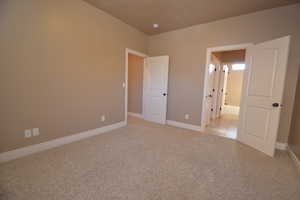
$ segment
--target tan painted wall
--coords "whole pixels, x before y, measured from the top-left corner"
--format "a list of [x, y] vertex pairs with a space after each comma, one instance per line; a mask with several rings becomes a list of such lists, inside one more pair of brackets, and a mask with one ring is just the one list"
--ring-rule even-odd
[[142, 57], [131, 54], [129, 54], [128, 59], [128, 112], [137, 113], [142, 114], [143, 106], [143, 78], [144, 58]]
[[[299, 24], [300, 14], [300, 4], [267, 10], [243, 16], [235, 17], [200, 25], [195, 26], [150, 37], [148, 51], [152, 56], [163, 55], [170, 55], [169, 85], [168, 108], [167, 119], [172, 120], [199, 125], [201, 121], [201, 115], [203, 88], [203, 83], [206, 59], [206, 48], [212, 47], [252, 42], [257, 43], [277, 38], [288, 35], [292, 36], [284, 97], [283, 104], [285, 105], [282, 111], [279, 130], [278, 141], [283, 142], [287, 142], [290, 127], [291, 115], [293, 108], [295, 90], [300, 60], [299, 51], [300, 53], [300, 28]], [[190, 114], [190, 119], [185, 121], [184, 117], [185, 112]]]
[[245, 60], [245, 55], [246, 51], [244, 50], [236, 50], [234, 51], [229, 51], [219, 52], [220, 56], [219, 54], [219, 59], [224, 63], [237, 63], [244, 62]]
[[225, 101], [227, 104], [228, 105], [236, 106], [240, 106], [241, 92], [243, 80], [243, 71], [230, 71], [228, 76], [227, 83], [226, 93], [227, 93], [225, 100]]
[[[300, 98], [300, 78], [298, 78], [298, 82], [297, 86], [295, 102], [294, 110], [292, 120], [291, 131], [289, 139], [289, 145], [297, 156], [300, 161], [300, 104], [299, 106]], [[300, 76], [300, 73], [299, 74]]]
[[[6, 151], [92, 129], [124, 120], [124, 91], [123, 86], [125, 69], [125, 47], [146, 53], [147, 47], [147, 36], [124, 23], [80, 0], [0, 0], [0, 7], [0, 96], [0, 152]], [[25, 139], [23, 135], [24, 129], [40, 127], [41, 136]], [[102, 114], [106, 115], [107, 119], [103, 124], [100, 120]]]

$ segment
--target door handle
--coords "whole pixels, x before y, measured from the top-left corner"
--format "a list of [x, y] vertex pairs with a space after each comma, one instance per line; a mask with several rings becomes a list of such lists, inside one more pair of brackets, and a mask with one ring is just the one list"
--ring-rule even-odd
[[273, 103], [272, 106], [275, 107], [279, 107], [279, 103]]
[[168, 94], [164, 93], [163, 92], [163, 96], [166, 96]]

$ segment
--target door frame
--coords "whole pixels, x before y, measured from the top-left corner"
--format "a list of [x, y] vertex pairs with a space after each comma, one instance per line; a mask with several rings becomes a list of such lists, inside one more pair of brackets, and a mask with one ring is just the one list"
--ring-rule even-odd
[[[253, 45], [253, 43], [241, 43], [243, 44], [230, 45], [220, 46], [207, 48], [206, 55], [206, 61], [205, 70], [204, 81], [203, 94], [202, 103], [201, 122], [201, 131], [205, 131], [206, 127], [205, 120], [206, 115], [207, 115], [205, 107], [207, 92], [206, 87], [207, 89], [208, 83], [209, 70], [209, 65], [211, 61], [211, 56], [213, 52], [224, 51], [228, 51], [245, 49], [245, 51], [248, 47]], [[243, 92], [241, 92], [241, 95], [243, 95]]]
[[[144, 58], [144, 62], [143, 69], [145, 66], [145, 58], [146, 58], [149, 56], [145, 54], [138, 51], [133, 50], [129, 48], [126, 48], [125, 51], [125, 82], [123, 84], [123, 88], [125, 88], [125, 95], [124, 99], [125, 105], [124, 107], [125, 121], [127, 125], [128, 113], [128, 55], [131, 54], [142, 57]], [[142, 110], [142, 115], [138, 117], [142, 117], [143, 116], [143, 112]], [[144, 107], [144, 99], [143, 101], [143, 109]], [[143, 97], [142, 98], [143, 100]]]

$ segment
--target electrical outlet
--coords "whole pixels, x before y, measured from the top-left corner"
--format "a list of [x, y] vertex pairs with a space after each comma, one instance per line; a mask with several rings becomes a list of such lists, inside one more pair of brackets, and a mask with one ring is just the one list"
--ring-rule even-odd
[[26, 129], [24, 132], [24, 137], [27, 138], [31, 137], [32, 135], [32, 134], [30, 129]]
[[106, 119], [105, 115], [102, 115], [101, 117], [101, 121], [104, 122]]
[[188, 120], [190, 118], [189, 114], [185, 114], [185, 120]]
[[38, 136], [40, 134], [39, 129], [40, 128], [33, 128], [32, 131], [32, 136]]

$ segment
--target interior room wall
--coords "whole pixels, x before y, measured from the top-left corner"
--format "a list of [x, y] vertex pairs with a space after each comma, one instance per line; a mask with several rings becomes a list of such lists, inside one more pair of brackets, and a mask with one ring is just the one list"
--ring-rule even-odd
[[[35, 0], [0, 0], [0, 27], [1, 31], [0, 38], [0, 108], [1, 112], [0, 119], [0, 152], [4, 152], [18, 148], [38, 143], [119, 122], [124, 120], [124, 89], [122, 85], [125, 80], [125, 48], [129, 48], [146, 53], [148, 37], [144, 34], [115, 18], [81, 0], [49, 0], [45, 1]], [[39, 137], [24, 138], [24, 130], [30, 128], [41, 128]], [[106, 115], [106, 121], [101, 123], [101, 115]]]
[[143, 108], [143, 82], [144, 62], [144, 58], [133, 54], [129, 54], [128, 57], [128, 112], [142, 114]]
[[217, 52], [217, 54], [220, 60], [224, 63], [244, 63], [245, 61], [246, 50], [242, 49], [243, 50], [239, 50], [227, 51]]
[[241, 95], [243, 79], [243, 71], [234, 71], [230, 70], [228, 75], [226, 92], [227, 94], [225, 100], [226, 104], [228, 105], [235, 106], [239, 107], [240, 105]]
[[[289, 145], [293, 152], [295, 153], [299, 160], [300, 160], [300, 104], [299, 106], [300, 98], [300, 79], [298, 76], [298, 80], [296, 93], [294, 110], [292, 118], [291, 133], [289, 139]], [[299, 74], [300, 76], [300, 71]]]
[[[149, 42], [148, 53], [153, 56], [166, 55], [170, 55], [169, 80], [168, 113], [167, 119], [187, 123], [200, 126], [201, 120], [203, 88], [207, 48], [212, 47], [245, 43], [258, 43], [286, 36], [291, 34], [291, 39], [289, 59], [283, 102], [284, 105], [280, 121], [279, 130], [278, 141], [283, 143], [287, 142], [290, 127], [291, 115], [293, 108], [296, 85], [300, 60], [299, 51], [300, 53], [300, 28], [299, 24], [300, 14], [300, 3], [295, 5], [276, 8], [254, 13], [194, 26], [187, 28], [151, 36]], [[187, 120], [183, 119], [186, 113], [191, 117]]]

